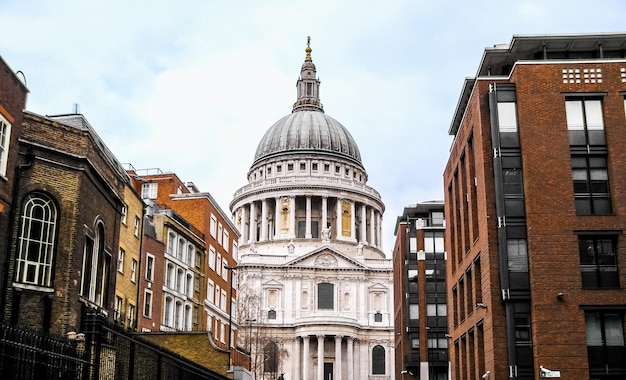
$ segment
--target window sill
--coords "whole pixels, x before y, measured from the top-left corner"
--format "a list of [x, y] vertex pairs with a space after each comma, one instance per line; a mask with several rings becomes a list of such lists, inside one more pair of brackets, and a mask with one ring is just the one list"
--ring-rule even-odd
[[14, 288], [24, 290], [28, 290], [45, 293], [53, 293], [55, 289], [48, 287], [44, 287], [44, 286], [28, 284], [20, 283], [15, 283], [15, 281], [12, 285]]

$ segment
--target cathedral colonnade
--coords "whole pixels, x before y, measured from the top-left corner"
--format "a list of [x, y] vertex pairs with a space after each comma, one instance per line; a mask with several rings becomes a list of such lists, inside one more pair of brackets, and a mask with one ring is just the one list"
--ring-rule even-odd
[[[292, 372], [289, 377], [292, 380], [322, 380], [330, 378], [337, 380], [360, 380], [363, 373], [367, 374], [371, 373], [371, 368], [359, 368], [366, 363], [371, 363], [372, 350], [369, 344], [351, 336], [316, 334], [318, 335], [303, 335], [295, 337], [292, 341], [292, 348], [291, 363]], [[390, 356], [385, 362], [384, 372], [388, 374], [392, 373]], [[385, 344], [384, 349], [387, 355], [391, 355], [391, 347]]]
[[325, 240], [332, 239], [354, 242], [361, 242], [366, 245], [382, 249], [382, 213], [379, 208], [351, 199], [328, 196], [304, 195], [291, 195], [265, 198], [254, 200], [241, 204], [233, 211], [235, 222], [242, 235], [241, 239], [242, 244], [247, 244], [277, 240], [303, 238], [308, 239], [312, 238]]

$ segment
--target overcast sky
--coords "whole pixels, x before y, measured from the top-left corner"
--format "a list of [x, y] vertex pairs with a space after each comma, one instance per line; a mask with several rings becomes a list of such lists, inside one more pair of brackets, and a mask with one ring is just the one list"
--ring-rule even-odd
[[357, 142], [369, 179], [368, 184], [380, 192], [387, 207], [384, 217], [384, 249], [388, 257], [393, 249], [395, 220], [406, 205], [443, 198], [442, 176], [452, 138], [447, 134], [464, 78], [474, 76], [485, 47], [509, 42], [514, 34], [626, 32], [626, 2], [622, 0], [569, 1], [427, 1], [417, 0], [395, 1], [336, 0], [306, 1], [210, 1], [70, 1], [0, 0], [2, 23], [0, 55], [14, 71], [23, 71], [30, 92], [26, 109], [42, 115], [73, 113], [75, 103], [121, 163], [131, 163], [136, 169], [155, 168], [171, 172], [211, 193], [228, 215], [233, 192], [247, 183], [246, 176], [257, 146], [267, 129], [283, 116], [289, 114], [296, 99], [296, 81], [304, 59], [307, 36], [311, 36], [312, 57], [321, 81], [320, 96], [326, 113], [347, 127]]

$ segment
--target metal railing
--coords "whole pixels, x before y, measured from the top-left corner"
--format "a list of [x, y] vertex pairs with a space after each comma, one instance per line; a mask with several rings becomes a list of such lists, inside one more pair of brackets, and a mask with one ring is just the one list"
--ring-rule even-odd
[[71, 339], [61, 336], [54, 336], [13, 326], [0, 324], [0, 372], [2, 380], [50, 379], [95, 380], [123, 379], [160, 380], [178, 379], [201, 380], [225, 380], [229, 378], [143, 339], [138, 335], [113, 322], [107, 320], [96, 311], [86, 310], [83, 314], [83, 331]]

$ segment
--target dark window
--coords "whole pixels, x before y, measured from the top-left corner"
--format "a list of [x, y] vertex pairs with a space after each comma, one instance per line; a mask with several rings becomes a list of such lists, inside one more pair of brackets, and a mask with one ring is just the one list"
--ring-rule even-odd
[[616, 253], [616, 238], [611, 236], [579, 236], [579, 250], [583, 288], [615, 288], [619, 287]]
[[384, 347], [380, 345], [375, 345], [372, 350], [372, 375], [385, 375], [385, 351]]
[[329, 283], [319, 283], [318, 286], [318, 309], [323, 309], [334, 310], [334, 285]]
[[306, 230], [306, 221], [298, 221], [298, 227], [297, 238], [305, 238]]
[[382, 313], [380, 312], [376, 312], [374, 316], [374, 321], [377, 322], [382, 322]]
[[278, 369], [278, 348], [275, 342], [269, 342], [264, 348], [264, 372], [276, 373]]
[[274, 310], [269, 310], [268, 313], [268, 320], [275, 320], [276, 318], [276, 311]]
[[588, 358], [588, 362], [591, 375], [600, 375], [610, 373], [626, 372], [626, 366], [624, 359], [626, 356], [626, 349], [624, 333], [624, 317], [623, 312], [609, 311], [598, 312], [592, 311], [585, 312], [586, 335]]
[[609, 191], [609, 183], [606, 156], [600, 156], [579, 155], [571, 157], [576, 211], [578, 215], [607, 215], [611, 214], [611, 201]]

